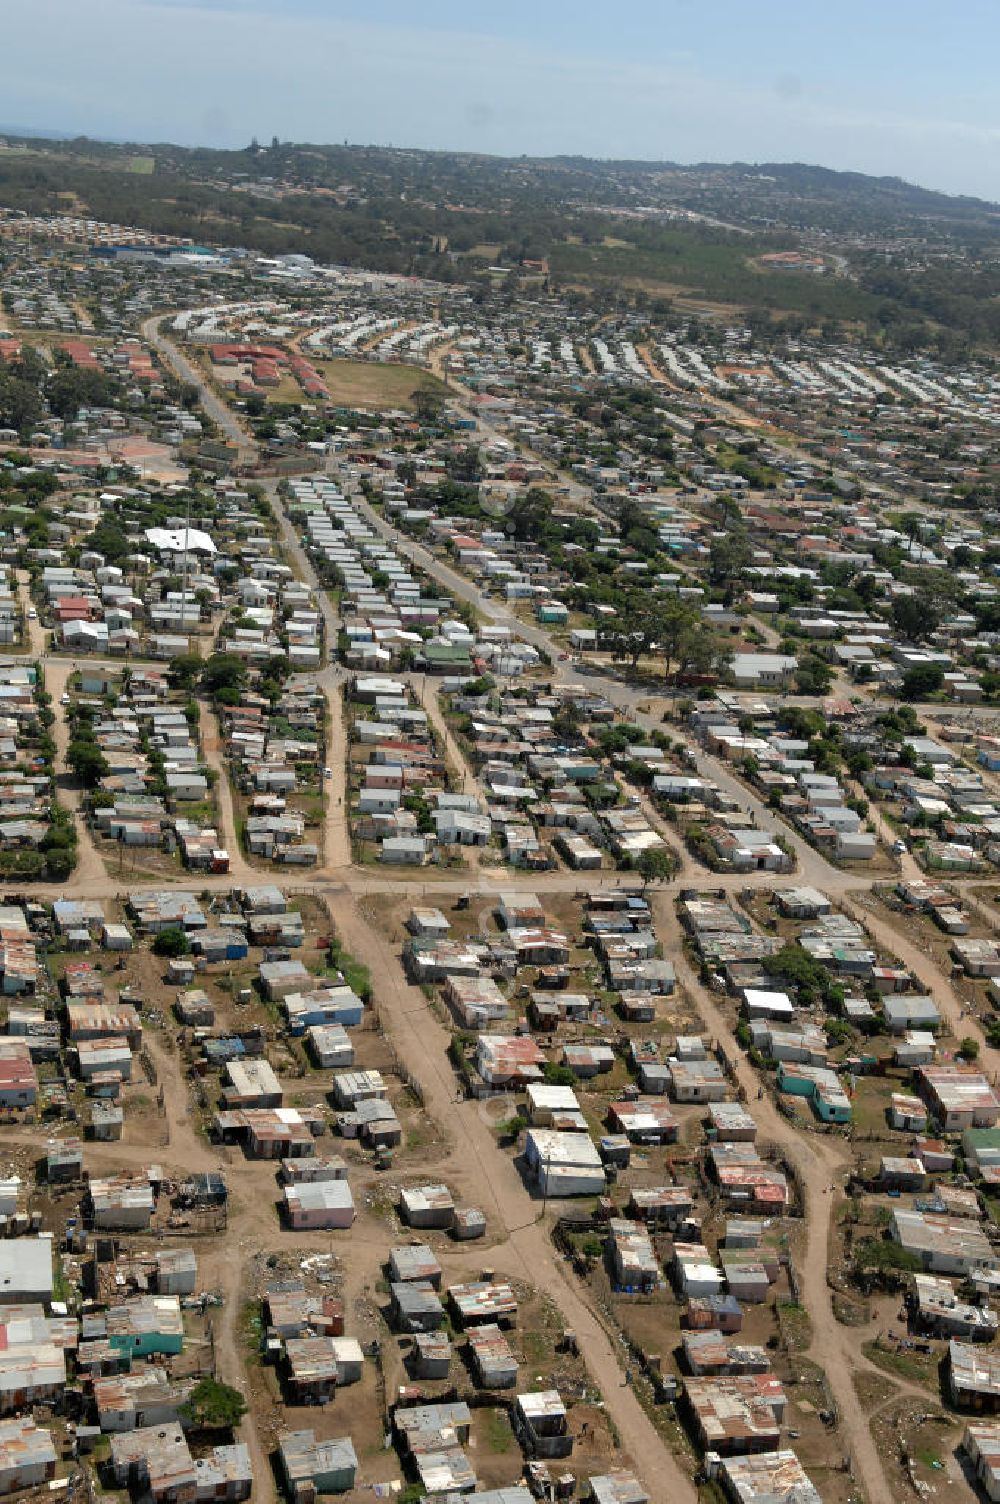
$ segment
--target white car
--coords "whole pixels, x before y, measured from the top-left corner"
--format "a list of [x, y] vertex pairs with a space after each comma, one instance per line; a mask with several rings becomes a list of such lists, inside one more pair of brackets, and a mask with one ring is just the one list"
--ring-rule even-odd
[[329, 767], [323, 767], [323, 775], [324, 779], [332, 778], [332, 769]]
[[27, 614], [29, 620], [37, 620], [37, 609], [33, 606], [29, 606]]

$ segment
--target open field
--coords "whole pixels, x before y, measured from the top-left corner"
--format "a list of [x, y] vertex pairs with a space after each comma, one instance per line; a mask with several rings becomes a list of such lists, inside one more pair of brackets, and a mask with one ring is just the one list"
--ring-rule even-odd
[[365, 408], [400, 408], [413, 410], [412, 395], [420, 387], [443, 395], [447, 389], [439, 379], [429, 372], [413, 366], [338, 359], [316, 362], [316, 366], [329, 388], [332, 401], [341, 405]]

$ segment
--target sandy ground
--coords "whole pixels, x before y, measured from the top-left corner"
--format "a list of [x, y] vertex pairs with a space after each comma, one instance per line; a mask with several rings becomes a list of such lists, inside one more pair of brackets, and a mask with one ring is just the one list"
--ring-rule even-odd
[[[606, 1332], [552, 1245], [539, 1203], [527, 1192], [511, 1161], [497, 1150], [492, 1122], [475, 1103], [456, 1100], [455, 1081], [445, 1055], [448, 1035], [419, 990], [405, 985], [397, 955], [365, 908], [365, 895], [445, 896], [467, 890], [468, 874], [422, 874], [412, 879], [348, 866], [349, 846], [336, 791], [344, 770], [342, 717], [336, 702], [337, 671], [326, 668], [320, 678], [332, 702], [329, 760], [333, 773], [324, 868], [295, 877], [295, 886], [329, 901], [338, 933], [346, 947], [369, 966], [388, 1037], [418, 1082], [445, 1149], [436, 1151], [435, 1171], [485, 1209], [491, 1225], [490, 1261], [499, 1269], [532, 1281], [556, 1302], [567, 1325], [577, 1329], [592, 1376], [600, 1384], [625, 1448], [654, 1499], [694, 1498], [693, 1489], [651, 1425], [631, 1389], [625, 1388], [615, 1334]], [[769, 1097], [757, 1100], [758, 1076], [732, 1041], [727, 1021], [713, 996], [700, 987], [684, 956], [672, 900], [681, 886], [696, 885], [731, 892], [750, 886], [772, 888], [773, 878], [707, 875], [684, 852], [679, 880], [654, 892], [658, 934], [710, 1030], [729, 1048], [763, 1134], [795, 1164], [805, 1190], [807, 1241], [801, 1276], [814, 1331], [809, 1355], [824, 1367], [838, 1406], [844, 1450], [850, 1453], [858, 1482], [872, 1502], [893, 1496], [888, 1474], [869, 1426], [871, 1415], [858, 1399], [854, 1378], [872, 1367], [861, 1355], [859, 1333], [835, 1322], [826, 1275], [832, 1193], [847, 1163], [843, 1141], [800, 1132], [775, 1111]], [[865, 877], [836, 868], [794, 836], [798, 868], [791, 882], [814, 884], [863, 920], [878, 945], [910, 967], [933, 992], [951, 1028], [981, 1041], [983, 1067], [995, 1074], [1000, 1064], [949, 978], [901, 920], [868, 906]], [[228, 1297], [215, 1334], [223, 1372], [245, 1374], [245, 1356], [238, 1329], [242, 1272], [252, 1251], [271, 1244], [294, 1247], [296, 1235], [276, 1232], [272, 1172], [226, 1161], [237, 1192], [225, 1249], [209, 1265]], [[191, 1122], [185, 1084], [179, 1079], [166, 1091], [171, 1140], [155, 1150], [168, 1166], [186, 1170], [215, 1166], [220, 1157]], [[371, 515], [378, 529], [442, 583], [498, 621], [510, 614], [432, 556]], [[59, 889], [38, 885], [39, 896], [110, 896], [116, 886], [81, 825], [79, 868]], [[652, 728], [659, 720], [636, 711], [650, 691], [624, 684], [615, 676], [595, 675], [592, 682], [626, 713]], [[767, 823], [770, 815], [728, 769], [694, 748], [697, 766]], [[60, 765], [69, 739], [58, 700], [72, 665], [51, 657], [45, 665], [56, 716], [54, 731]], [[126, 1143], [88, 1146], [95, 1165], [148, 1164], [149, 1145]], [[555, 872], [532, 877], [531, 887], [541, 894], [571, 894], [583, 886], [578, 874]], [[363, 1279], [379, 1248], [362, 1237], [351, 1247], [352, 1279]], [[307, 580], [313, 577], [291, 528], [282, 520], [284, 542]], [[199, 877], [190, 881], [198, 890], [231, 889], [235, 879]], [[620, 883], [619, 873], [587, 874], [587, 890]], [[899, 1382], [882, 1409], [912, 1394]], [[60, 797], [75, 805], [76, 796], [60, 772]], [[266, 875], [240, 856], [240, 872], [260, 879]], [[336, 631], [336, 616], [324, 595], [328, 631]], [[523, 635], [552, 645], [546, 633], [528, 627]], [[573, 677], [572, 666], [555, 663], [556, 677]], [[30, 631], [32, 653], [43, 647], [38, 628]], [[260, 1468], [261, 1489], [270, 1491], [270, 1470]], [[233, 821], [221, 795], [223, 825]], [[951, 878], [959, 894], [971, 883]], [[489, 887], [505, 885], [501, 875]]]

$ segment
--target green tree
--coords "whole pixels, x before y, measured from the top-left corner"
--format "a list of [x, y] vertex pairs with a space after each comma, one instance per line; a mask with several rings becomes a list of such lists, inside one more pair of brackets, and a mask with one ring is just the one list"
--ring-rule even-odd
[[22, 434], [37, 426], [44, 414], [44, 405], [36, 386], [15, 373], [12, 367], [0, 365], [0, 426], [15, 429]]
[[416, 416], [420, 424], [433, 425], [440, 422], [444, 409], [444, 396], [434, 388], [420, 386], [412, 393], [411, 398]]
[[641, 852], [636, 864], [636, 869], [643, 878], [644, 885], [653, 882], [670, 880], [677, 870], [677, 862], [673, 853], [667, 847], [655, 847]]
[[166, 958], [175, 958], [184, 956], [190, 953], [191, 948], [189, 939], [185, 931], [179, 927], [168, 927], [155, 936], [152, 946], [153, 953], [158, 956]]
[[912, 702], [926, 699], [940, 690], [944, 681], [944, 670], [941, 665], [929, 663], [916, 665], [905, 673], [901, 682], [901, 695], [907, 701]]
[[709, 547], [708, 578], [712, 585], [724, 590], [728, 602], [734, 596], [735, 590], [750, 562], [752, 552], [749, 537], [744, 527], [734, 526], [724, 534], [716, 535], [712, 540]]
[[894, 1242], [872, 1238], [864, 1241], [856, 1247], [853, 1263], [855, 1277], [867, 1288], [876, 1283], [895, 1289], [902, 1285], [906, 1274], [919, 1272], [922, 1266], [920, 1257]]
[[581, 723], [581, 715], [578, 705], [572, 701], [565, 701], [553, 714], [551, 725], [553, 731], [560, 740], [570, 742], [578, 740]]
[[518, 540], [541, 542], [551, 528], [552, 498], [545, 490], [533, 486], [522, 496], [517, 497], [507, 517], [506, 532]]
[[207, 1375], [196, 1384], [189, 1397], [180, 1408], [182, 1416], [196, 1428], [234, 1430], [247, 1412], [247, 1404], [243, 1395], [233, 1387]]
[[247, 674], [246, 666], [241, 658], [234, 654], [214, 653], [206, 660], [202, 672], [202, 683], [208, 693], [216, 694], [222, 689], [241, 691], [245, 686]]
[[168, 665], [168, 670], [172, 684], [176, 689], [189, 690], [193, 689], [205, 665], [200, 656], [194, 653], [179, 654], [171, 659]]
[[79, 736], [70, 740], [66, 757], [67, 765], [78, 782], [85, 788], [91, 789], [96, 787], [109, 772], [109, 764], [103, 752], [92, 736]]
[[796, 672], [796, 683], [800, 693], [812, 695], [823, 695], [829, 691], [833, 678], [833, 672], [829, 664], [815, 653], [807, 653], [799, 663]]

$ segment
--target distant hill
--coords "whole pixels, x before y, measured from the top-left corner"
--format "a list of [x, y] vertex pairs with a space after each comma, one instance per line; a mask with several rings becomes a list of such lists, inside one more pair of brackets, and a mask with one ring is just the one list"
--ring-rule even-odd
[[[497, 262], [513, 275], [602, 297], [623, 292], [630, 298], [759, 312], [765, 317], [863, 328], [916, 349], [933, 339], [994, 345], [1000, 341], [1000, 205], [934, 192], [893, 177], [875, 177], [799, 163], [677, 163], [559, 158], [514, 158], [369, 146], [274, 142], [234, 151], [5, 132], [10, 150], [0, 152], [0, 204], [35, 213], [63, 213], [68, 192], [92, 216], [204, 242], [246, 246], [268, 254], [305, 251], [317, 260], [486, 285]], [[808, 253], [799, 259], [762, 259], [790, 249]]]

